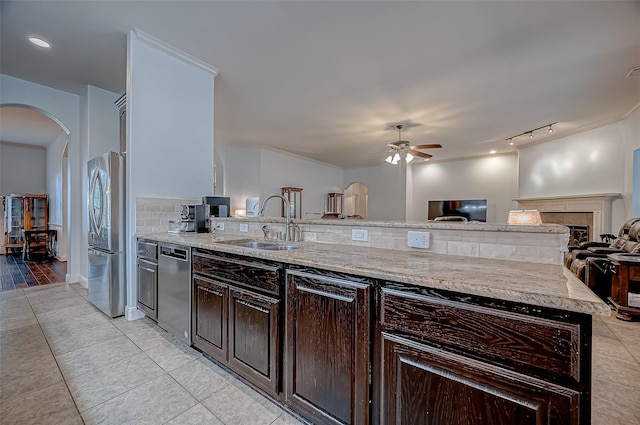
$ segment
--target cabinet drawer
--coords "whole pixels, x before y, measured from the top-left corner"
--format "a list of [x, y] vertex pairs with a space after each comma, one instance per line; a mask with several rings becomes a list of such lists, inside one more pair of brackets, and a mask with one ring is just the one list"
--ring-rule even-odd
[[157, 262], [158, 257], [157, 256], [157, 247], [158, 247], [157, 243], [141, 240], [137, 240], [137, 255], [138, 257], [147, 259], [152, 261]]
[[381, 292], [381, 325], [385, 328], [414, 336], [421, 340], [498, 365], [510, 367], [515, 370], [529, 370], [544, 376], [556, 375], [579, 382], [581, 376], [580, 325], [561, 322], [468, 304], [390, 289], [383, 288]]
[[629, 266], [629, 280], [632, 281], [640, 281], [640, 265], [633, 265]]
[[282, 272], [282, 266], [279, 265], [220, 256], [198, 250], [192, 254], [193, 262], [193, 272], [254, 289], [259, 289], [265, 292], [276, 295], [280, 294], [280, 276]]

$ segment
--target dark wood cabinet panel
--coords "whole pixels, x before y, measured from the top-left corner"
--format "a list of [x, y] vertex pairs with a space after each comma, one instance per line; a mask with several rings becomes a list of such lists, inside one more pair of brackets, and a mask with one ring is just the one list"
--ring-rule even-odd
[[237, 289], [230, 289], [229, 339], [229, 365], [240, 374], [262, 388], [274, 394], [278, 392], [279, 361], [278, 357], [280, 341], [279, 334], [279, 320], [280, 300]]
[[207, 354], [222, 362], [226, 362], [228, 346], [227, 342], [228, 330], [228, 296], [229, 292], [228, 285], [199, 276], [193, 276], [193, 299], [192, 308], [193, 344]]
[[204, 250], [194, 250], [192, 255], [193, 259], [192, 267], [194, 273], [212, 276], [219, 280], [227, 282], [253, 290], [261, 291], [275, 295], [278, 295], [281, 287], [282, 265], [277, 263], [227, 255], [220, 253], [210, 253]]
[[503, 366], [510, 366], [515, 370], [531, 370], [542, 376], [564, 377], [579, 382], [581, 361], [580, 340], [580, 325], [573, 323], [565, 323], [557, 321], [448, 300], [422, 296], [392, 289], [383, 288], [381, 292], [381, 313], [380, 322], [384, 326], [401, 330], [405, 333], [418, 336], [436, 344], [477, 357], [489, 362]]
[[547, 425], [585, 425], [589, 423], [580, 420], [580, 392], [455, 354], [389, 334], [384, 332], [381, 337], [381, 366], [383, 370], [380, 385], [380, 425], [434, 425], [447, 424], [476, 425], [511, 425], [516, 424]]
[[268, 393], [278, 397], [281, 387], [281, 333], [282, 309], [279, 297], [283, 266], [276, 263], [250, 259], [197, 249], [192, 253], [193, 262], [194, 300], [193, 305], [194, 345]]
[[285, 394], [287, 403], [315, 424], [369, 424], [369, 373], [371, 316], [370, 311], [370, 286], [369, 282], [355, 281], [300, 271], [287, 271], [287, 339], [286, 354], [287, 374]]

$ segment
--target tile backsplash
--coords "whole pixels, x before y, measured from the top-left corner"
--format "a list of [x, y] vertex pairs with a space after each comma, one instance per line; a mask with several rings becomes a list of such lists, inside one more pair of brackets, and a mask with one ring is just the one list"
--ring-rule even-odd
[[[427, 252], [483, 258], [500, 259], [559, 265], [563, 264], [563, 254], [567, 250], [568, 228], [564, 233], [557, 227], [540, 227], [538, 231], [517, 231], [511, 226], [509, 231], [504, 231], [505, 226], [486, 226], [486, 230], [475, 229], [471, 231], [464, 229], [465, 224], [455, 224], [445, 228], [424, 228], [418, 224], [413, 229], [404, 223], [398, 227], [385, 223], [381, 226], [365, 222], [359, 223], [355, 222], [350, 226], [314, 222], [300, 222], [302, 241], [361, 246], [419, 252]], [[224, 231], [216, 231], [221, 235], [230, 235], [251, 238], [264, 238], [262, 228], [265, 224], [269, 226], [269, 237], [274, 237], [278, 232], [284, 232], [284, 223], [270, 220], [261, 221], [242, 219], [227, 218], [221, 219], [212, 217], [212, 226], [216, 220], [224, 222]], [[430, 247], [424, 250], [407, 246], [407, 230], [429, 231], [430, 235]], [[354, 228], [367, 230], [369, 239], [365, 242], [353, 241], [351, 232]], [[248, 232], [240, 232], [240, 223], [247, 224]]]
[[168, 230], [168, 221], [171, 219], [180, 218], [181, 208], [181, 204], [198, 204], [202, 203], [202, 199], [183, 199], [161, 198], [156, 198], [136, 197], [136, 233], [165, 232]]
[[[365, 222], [337, 223], [317, 220], [307, 221], [302, 220], [297, 222], [301, 230], [302, 241], [311, 242], [372, 247], [408, 251], [416, 251], [484, 258], [562, 265], [569, 238], [569, 229], [559, 225], [523, 226], [510, 226], [499, 224], [470, 224], [452, 223], [433, 225], [422, 223]], [[201, 200], [185, 199], [147, 198], [140, 197], [136, 199], [136, 233], [167, 232], [169, 219], [180, 218], [181, 204], [200, 204]], [[211, 217], [212, 228], [216, 222], [224, 222], [224, 231], [217, 230], [217, 234], [251, 238], [264, 238], [263, 226], [268, 226], [268, 237], [275, 238], [278, 232], [284, 233], [284, 221], [280, 219], [256, 219], [222, 218]], [[407, 246], [407, 230], [429, 231], [430, 235], [430, 248], [423, 250]], [[352, 241], [352, 229], [367, 229], [368, 236], [366, 242]], [[245, 233], [240, 231], [241, 224], [248, 229]]]

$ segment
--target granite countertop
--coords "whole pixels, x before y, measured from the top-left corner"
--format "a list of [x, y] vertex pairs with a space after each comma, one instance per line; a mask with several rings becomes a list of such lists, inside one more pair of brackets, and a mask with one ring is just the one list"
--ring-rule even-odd
[[528, 304], [594, 315], [610, 315], [610, 308], [563, 266], [503, 260], [484, 259], [423, 252], [405, 251], [321, 243], [300, 242], [301, 249], [277, 251], [247, 248], [228, 244], [230, 240], [247, 239], [236, 236], [217, 236], [207, 233], [147, 233], [136, 235], [137, 237], [265, 259], [296, 265], [313, 267], [391, 281]]

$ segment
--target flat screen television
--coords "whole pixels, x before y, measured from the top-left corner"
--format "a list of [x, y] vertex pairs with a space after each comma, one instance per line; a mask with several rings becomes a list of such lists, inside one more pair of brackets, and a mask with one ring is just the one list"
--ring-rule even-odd
[[473, 200], [438, 200], [428, 201], [428, 219], [431, 220], [441, 216], [460, 216], [464, 217], [469, 221], [473, 221], [486, 222], [487, 203], [487, 199], [475, 199]]

